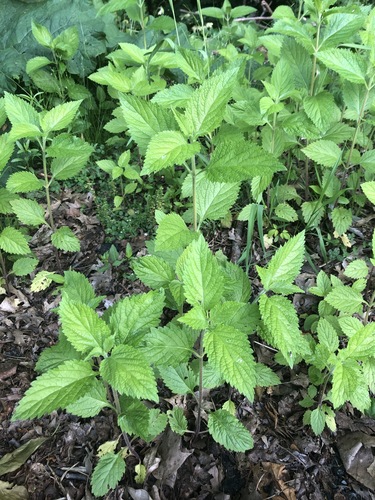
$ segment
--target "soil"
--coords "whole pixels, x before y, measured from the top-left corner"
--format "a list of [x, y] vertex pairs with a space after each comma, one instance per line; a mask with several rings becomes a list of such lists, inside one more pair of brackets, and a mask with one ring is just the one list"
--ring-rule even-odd
[[[338, 500], [375, 499], [375, 420], [362, 415], [347, 404], [336, 414], [337, 432], [324, 431], [321, 436], [315, 436], [310, 428], [302, 423], [304, 410], [298, 403], [305, 396], [308, 383], [307, 368], [300, 364], [296, 370], [274, 365], [268, 349], [254, 336], [253, 347], [259, 360], [271, 365], [283, 382], [279, 387], [257, 391], [255, 401], [251, 403], [228, 387], [212, 392], [206, 403], [211, 406], [222, 404], [229, 396], [236, 404], [240, 420], [254, 435], [255, 447], [247, 453], [232, 453], [215, 443], [204, 429], [197, 437], [192, 433], [183, 438], [167, 430], [152, 443], [147, 444], [138, 439], [133, 440], [132, 446], [147, 467], [146, 480], [137, 484], [135, 470], [138, 460], [133, 456], [128, 456], [126, 472], [119, 486], [107, 494], [106, 499], [211, 499], [220, 500], [235, 499]], [[90, 500], [90, 473], [96, 462], [96, 450], [103, 442], [118, 438], [118, 431], [110, 411], [103, 410], [96, 418], [83, 419], [58, 411], [37, 420], [22, 422], [10, 422], [13, 409], [35, 377], [34, 366], [42, 350], [55, 343], [58, 336], [58, 322], [54, 309], [60, 300], [53, 287], [38, 293], [30, 293], [29, 280], [14, 277], [10, 282], [8, 292], [0, 296], [0, 455], [0, 468], [9, 453], [15, 453], [28, 442], [35, 444], [35, 452], [20, 462], [16, 469], [0, 476], [0, 500], [26, 499], [35, 500]], [[105, 247], [103, 230], [95, 217], [92, 202], [87, 196], [66, 192], [55, 205], [56, 220], [69, 225], [80, 237], [83, 249], [76, 255], [60, 253], [59, 260], [49, 243], [44, 243], [42, 231], [34, 237], [33, 244], [45, 270], [74, 269], [87, 275], [99, 294], [104, 294], [110, 302], [145, 289], [133, 278], [125, 259], [123, 265], [100, 273], [100, 260]], [[227, 254], [236, 253], [243, 244], [240, 231], [223, 230], [213, 236], [211, 243], [225, 249]], [[135, 252], [144, 253], [145, 236], [141, 234], [129, 242]], [[188, 400], [186, 406], [188, 419], [193, 430], [196, 409], [192, 400]], [[307, 267], [298, 279], [309, 284], [316, 275]], [[307, 310], [311, 305], [312, 297], [307, 296], [295, 306]], [[120, 251], [125, 252], [126, 241], [116, 242]], [[170, 396], [166, 393], [164, 399], [166, 405]]]

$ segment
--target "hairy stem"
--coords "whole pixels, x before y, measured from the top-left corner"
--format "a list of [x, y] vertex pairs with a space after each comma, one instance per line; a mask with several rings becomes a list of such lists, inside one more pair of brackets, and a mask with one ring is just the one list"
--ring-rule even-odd
[[[141, 460], [138, 454], [134, 449], [131, 444], [130, 439], [126, 432], [122, 430], [122, 435], [125, 443], [130, 452], [136, 457], [139, 462], [141, 462]], [[111, 389], [111, 390], [113, 397], [117, 414], [120, 415], [122, 410], [121, 409], [120, 401], [119, 400], [119, 396], [116, 390], [112, 388]]]
[[197, 401], [198, 405], [197, 413], [196, 428], [196, 435], [198, 435], [200, 431], [201, 423], [201, 417], [203, 398], [203, 362], [204, 352], [203, 343], [204, 331], [201, 331], [199, 339], [199, 376], [198, 397]]

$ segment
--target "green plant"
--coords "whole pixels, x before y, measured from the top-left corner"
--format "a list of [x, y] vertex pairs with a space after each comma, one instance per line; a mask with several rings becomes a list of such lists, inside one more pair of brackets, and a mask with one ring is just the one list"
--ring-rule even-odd
[[[13, 151], [15, 142], [23, 139], [32, 140], [38, 147], [40, 164], [34, 167], [33, 171], [28, 170], [16, 172], [10, 175], [6, 183], [6, 188], [2, 188], [2, 199], [1, 214], [15, 214], [20, 223], [29, 228], [44, 225], [48, 226], [51, 231], [51, 241], [56, 249], [67, 251], [78, 251], [80, 247], [78, 239], [67, 225], [56, 229], [53, 215], [50, 188], [52, 182], [70, 178], [77, 174], [86, 164], [93, 149], [87, 142], [66, 132], [60, 132], [68, 128], [75, 118], [81, 101], [68, 102], [57, 106], [46, 112], [39, 113], [26, 101], [14, 95], [7, 93], [0, 101], [0, 107], [3, 123], [7, 117], [12, 125], [10, 132], [1, 136], [0, 167], [5, 167]], [[28, 255], [30, 251], [26, 238], [20, 230], [14, 227], [5, 227], [0, 234], [0, 249], [6, 253], [20, 255]], [[22, 261], [17, 260], [17, 266], [13, 266], [13, 271], [17, 274], [29, 274], [35, 267], [38, 260], [25, 257]], [[19, 196], [20, 194], [37, 193], [41, 191], [46, 198], [47, 216], [46, 220], [44, 207], [34, 199]], [[1, 261], [4, 270], [4, 258], [1, 256]]]

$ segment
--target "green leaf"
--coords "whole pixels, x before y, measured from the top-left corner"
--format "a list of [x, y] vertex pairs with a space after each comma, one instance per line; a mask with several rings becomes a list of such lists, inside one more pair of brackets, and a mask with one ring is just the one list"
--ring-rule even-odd
[[347, 347], [345, 350], [345, 355], [354, 359], [360, 359], [368, 357], [375, 355], [375, 323], [370, 323], [358, 330], [354, 335], [350, 337]]
[[37, 259], [33, 258], [23, 257], [25, 258], [20, 258], [15, 261], [12, 268], [13, 273], [17, 276], [25, 276], [29, 274], [34, 271], [39, 262]]
[[208, 319], [205, 310], [201, 307], [192, 307], [191, 309], [178, 319], [179, 322], [187, 325], [196, 330], [205, 330], [208, 326]]
[[24, 199], [19, 199], [10, 202], [14, 212], [19, 220], [23, 223], [32, 226], [38, 226], [45, 223], [44, 211], [43, 207], [39, 205], [36, 201], [32, 200]]
[[73, 232], [70, 228], [66, 226], [62, 226], [52, 233], [51, 238], [52, 243], [57, 249], [65, 251], [74, 252], [78, 252], [80, 249], [80, 243], [79, 239], [75, 236]]
[[224, 72], [206, 79], [203, 83], [194, 93], [192, 97], [187, 104], [184, 117], [187, 130], [189, 135], [196, 139], [200, 136], [203, 136], [212, 132], [220, 125], [224, 117], [224, 113], [226, 105], [231, 97], [232, 91], [237, 79], [238, 69], [231, 69]]
[[139, 339], [143, 338], [144, 335], [149, 332], [151, 327], [158, 327], [164, 306], [164, 294], [157, 291], [152, 291], [147, 293], [135, 295], [125, 298], [120, 301], [112, 308], [108, 310], [109, 322], [112, 332], [115, 337], [116, 343], [132, 343], [138, 346]]
[[12, 155], [14, 148], [15, 145], [13, 141], [9, 139], [9, 135], [8, 133], [4, 133], [0, 135], [0, 171], [4, 170], [3, 169], [7, 164]]
[[363, 56], [348, 49], [340, 48], [333, 48], [327, 50], [321, 51], [317, 53], [317, 58], [328, 68], [336, 72], [345, 80], [347, 80], [353, 83], [366, 84], [366, 61]]
[[193, 394], [195, 388], [198, 384], [198, 377], [186, 364], [182, 364], [176, 367], [160, 367], [159, 372], [164, 382], [170, 390], [176, 394], [184, 395], [185, 394]]
[[98, 69], [99, 70], [92, 74], [87, 78], [101, 85], [107, 85], [118, 91], [126, 93], [131, 91], [131, 80], [126, 75], [122, 69], [116, 68], [110, 63], [106, 66]]
[[256, 363], [256, 386], [263, 387], [268, 387], [272, 386], [279, 385], [281, 382], [279, 378], [272, 370], [272, 369], [266, 366], [261, 363]]
[[62, 133], [52, 139], [50, 146], [47, 149], [48, 155], [54, 158], [72, 159], [81, 163], [84, 158], [86, 162], [90, 155], [94, 150], [93, 146], [86, 142], [80, 138], [67, 133]]
[[153, 401], [158, 401], [158, 397], [155, 376], [146, 358], [139, 350], [128, 345], [118, 345], [112, 351], [111, 356], [102, 361], [100, 367], [100, 374], [111, 386], [121, 394], [140, 399], [143, 398]]
[[323, 432], [325, 425], [325, 415], [322, 409], [323, 408], [318, 407], [311, 412], [310, 419], [311, 426], [313, 431], [315, 435], [319, 435]]
[[334, 288], [329, 292], [325, 299], [330, 305], [341, 312], [345, 312], [351, 314], [357, 313], [362, 311], [362, 305], [363, 301], [362, 294], [354, 290], [348, 286], [339, 286]]
[[307, 51], [296, 39], [292, 38], [283, 37], [281, 52], [282, 60], [284, 60], [286, 64], [292, 72], [295, 86], [296, 89], [305, 89], [309, 91], [311, 83], [312, 65], [311, 57]]
[[302, 203], [302, 213], [305, 223], [310, 227], [315, 227], [319, 226], [321, 220], [325, 213], [325, 209], [319, 200], [315, 200], [317, 201], [305, 202]]
[[332, 222], [335, 230], [339, 236], [344, 234], [348, 230], [352, 223], [352, 219], [353, 217], [351, 209], [347, 209], [343, 207], [335, 207], [332, 212]]
[[370, 201], [372, 203], [375, 205], [375, 181], [369, 181], [364, 183], [363, 184], [362, 182], [361, 187], [363, 191], [366, 196]]
[[343, 316], [339, 318], [338, 317], [338, 322], [342, 330], [347, 337], [352, 337], [358, 330], [362, 328], [363, 324], [362, 323], [359, 319], [353, 317], [347, 316]]
[[319, 164], [329, 168], [333, 167], [338, 164], [341, 160], [341, 156], [342, 154], [341, 150], [334, 142], [325, 140], [319, 140], [310, 144], [301, 150], [307, 157]]
[[327, 348], [330, 353], [336, 352], [339, 346], [339, 338], [337, 333], [335, 329], [328, 320], [324, 318], [320, 318], [318, 323], [317, 330], [319, 342]]
[[66, 60], [70, 59], [74, 56], [78, 49], [79, 43], [79, 34], [77, 26], [70, 26], [59, 34], [53, 41], [52, 46], [52, 50], [62, 58]]
[[175, 278], [175, 273], [173, 268], [166, 261], [159, 257], [153, 256], [146, 256], [136, 260], [132, 266], [136, 275], [143, 283], [152, 288], [156, 289], [168, 286], [171, 281]]
[[238, 330], [250, 334], [254, 332], [260, 320], [259, 311], [257, 304], [252, 304], [233, 301], [228, 301], [226, 302], [217, 304], [210, 312], [210, 320], [214, 326], [225, 325], [232, 326]]
[[117, 454], [110, 452], [102, 456], [94, 469], [91, 479], [92, 493], [97, 497], [104, 496], [111, 489], [115, 488], [125, 472], [126, 466], [125, 462], [120, 453]]
[[94, 379], [94, 384], [86, 394], [75, 402], [67, 406], [66, 409], [67, 412], [80, 417], [85, 418], [89, 418], [98, 415], [101, 410], [106, 407], [111, 406], [107, 399], [106, 389], [101, 381]]
[[82, 303], [87, 305], [92, 308], [96, 308], [99, 304], [102, 301], [103, 297], [95, 297], [95, 293], [93, 288], [90, 283], [87, 277], [82, 274], [75, 271], [65, 271], [64, 276], [64, 286], [62, 290], [62, 298], [69, 302]]
[[253, 357], [251, 348], [246, 333], [241, 332], [230, 326], [225, 325], [221, 325], [206, 333], [204, 337], [204, 347], [210, 363], [223, 377], [226, 381], [237, 389], [251, 401], [254, 399], [254, 389], [256, 385], [256, 365]]
[[187, 302], [193, 306], [201, 306], [207, 311], [217, 304], [222, 296], [224, 289], [224, 278], [218, 263], [209, 249], [207, 244], [202, 235], [201, 235], [198, 240], [194, 241], [189, 245], [180, 258], [182, 263], [181, 270], [181, 277]]
[[6, 186], [9, 191], [13, 193], [27, 193], [33, 191], [40, 190], [43, 186], [42, 181], [37, 178], [36, 175], [30, 172], [16, 172], [9, 177]]
[[129, 128], [130, 134], [139, 147], [141, 154], [145, 154], [150, 141], [153, 136], [163, 131], [170, 131], [176, 129], [176, 124], [172, 114], [167, 110], [163, 109], [154, 103], [134, 96], [121, 94], [120, 96], [121, 110], [122, 108], [124, 118]]
[[361, 376], [357, 362], [353, 360], [347, 360], [343, 363], [337, 363], [333, 372], [332, 383], [332, 389], [331, 400], [334, 408], [338, 408], [351, 398], [358, 386], [358, 380]]
[[38, 56], [32, 58], [27, 61], [26, 68], [26, 73], [29, 75], [35, 71], [36, 71], [48, 65], [52, 64], [51, 60], [44, 56]]
[[276, 293], [283, 293], [282, 291], [283, 285], [291, 283], [296, 278], [300, 271], [303, 263], [304, 255], [304, 242], [305, 235], [304, 231], [293, 237], [277, 250], [265, 270], [257, 266], [257, 269], [263, 285], [266, 291], [272, 290]]
[[89, 362], [75, 360], [73, 361], [67, 361], [57, 368], [48, 371], [35, 379], [16, 408], [11, 421], [35, 418], [51, 412], [60, 408], [64, 408], [69, 404], [73, 403], [87, 392], [94, 382], [95, 374]]
[[325, 90], [313, 96], [307, 96], [303, 102], [305, 111], [307, 115], [318, 128], [323, 131], [327, 130], [332, 123], [340, 121], [341, 115], [339, 108], [335, 104], [333, 95]]
[[160, 222], [157, 230], [155, 246], [155, 251], [172, 250], [185, 247], [196, 238], [196, 236], [193, 232], [189, 230], [184, 221], [178, 214], [172, 213], [165, 216]]
[[243, 140], [229, 141], [223, 140], [217, 146], [211, 156], [211, 159], [206, 171], [208, 180], [219, 182], [240, 182], [261, 175], [272, 174], [276, 172], [285, 170], [285, 167], [271, 154], [265, 151], [259, 146], [252, 142]]
[[281, 203], [276, 206], [275, 211], [275, 215], [280, 218], [289, 222], [294, 222], [298, 220], [298, 215], [295, 209], [292, 207], [287, 203]]
[[[21, 467], [27, 460], [48, 438], [37, 438], [31, 439], [11, 452], [4, 455], [0, 460], [0, 476], [15, 471]], [[11, 493], [10, 495], [5, 497], [0, 489], [0, 495], [9, 500], [15, 500], [17, 499], [22, 500], [23, 496], [19, 496], [15, 495], [14, 498]]]
[[120, 403], [122, 411], [118, 418], [118, 423], [122, 431], [128, 433], [128, 434], [142, 437], [147, 436], [149, 428], [150, 413], [148, 408], [142, 402], [137, 399], [130, 398], [126, 396], [120, 396]]
[[267, 30], [267, 33], [274, 32], [283, 34], [289, 36], [293, 38], [299, 43], [311, 54], [314, 49], [313, 40], [306, 24], [302, 24], [300, 21], [295, 18], [283, 18], [276, 21], [273, 27]]
[[176, 66], [188, 76], [191, 83], [195, 81], [200, 82], [204, 80], [207, 75], [207, 64], [199, 51], [192, 50], [179, 47], [176, 50], [175, 58]]
[[165, 168], [171, 167], [175, 165], [180, 165], [200, 151], [200, 145], [198, 142], [188, 143], [187, 141], [181, 133], [176, 131], [164, 131], [158, 133], [152, 137], [148, 145], [145, 157], [144, 165], [142, 171], [142, 175], [148, 175], [153, 172], [157, 172]]
[[46, 113], [41, 119], [41, 125], [44, 132], [47, 133], [60, 130], [69, 126], [73, 120], [77, 112], [82, 100], [67, 102], [56, 106]]
[[60, 332], [58, 342], [54, 345], [43, 350], [39, 357], [34, 369], [38, 372], [46, 372], [54, 368], [57, 368], [66, 361], [77, 359], [75, 360], [79, 360], [83, 357], [73, 347], [62, 332]]
[[185, 107], [187, 103], [193, 94], [194, 90], [190, 85], [182, 84], [176, 84], [155, 94], [151, 101], [163, 107], [168, 108]]
[[356, 34], [363, 25], [364, 17], [360, 15], [348, 13], [331, 13], [327, 18], [327, 24], [321, 40], [319, 50], [326, 50], [332, 48], [336, 48], [339, 44], [347, 42], [352, 36]]
[[197, 341], [198, 333], [182, 327], [178, 325], [170, 323], [167, 327], [151, 328], [151, 332], [144, 337], [144, 341], [146, 345], [142, 350], [148, 361], [156, 366], [170, 366], [174, 367], [189, 360], [192, 354], [195, 341]]
[[221, 409], [209, 414], [208, 421], [208, 429], [210, 434], [216, 442], [224, 446], [227, 450], [238, 452], [244, 452], [254, 447], [254, 442], [250, 433], [238, 420], [238, 419], [225, 410]]
[[39, 118], [38, 114], [34, 108], [26, 101], [15, 95], [10, 94], [7, 92], [4, 93], [5, 105], [5, 109], [9, 120], [13, 126], [17, 124], [25, 124], [34, 125], [39, 131]]
[[173, 410], [168, 410], [167, 412], [168, 418], [168, 422], [170, 426], [172, 431], [180, 435], [182, 435], [186, 432], [187, 428], [187, 420], [184, 414], [184, 412], [182, 408], [178, 407], [174, 407]]
[[39, 44], [47, 48], [49, 48], [52, 46], [53, 38], [51, 34], [48, 29], [44, 26], [33, 21], [32, 22], [32, 33], [35, 38]]
[[264, 325], [266, 335], [266, 339], [274, 347], [279, 349], [290, 367], [292, 367], [297, 356], [303, 355], [309, 353], [309, 347], [306, 339], [301, 335], [297, 314], [291, 302], [285, 297], [275, 295], [270, 297], [262, 295], [259, 301], [259, 306], [261, 315]]
[[212, 17], [218, 19], [223, 19], [224, 17], [224, 13], [222, 9], [215, 7], [204, 7], [206, 8], [202, 8], [201, 11], [202, 15], [205, 16]]
[[54, 179], [59, 180], [66, 180], [75, 176], [81, 171], [86, 164], [88, 160], [89, 155], [82, 155], [82, 156], [54, 158], [51, 164], [51, 170]]
[[143, 439], [147, 442], [151, 442], [156, 437], [163, 432], [167, 424], [167, 416], [165, 413], [161, 413], [159, 409], [150, 409], [149, 412], [149, 423], [148, 432], [147, 436], [143, 436]]
[[368, 274], [369, 270], [369, 269], [365, 261], [361, 259], [356, 259], [350, 263], [346, 268], [344, 272], [344, 275], [350, 278], [355, 279], [366, 278]]
[[43, 135], [41, 131], [37, 125], [26, 123], [15, 123], [12, 128], [9, 134], [9, 139], [15, 141], [19, 139], [26, 138], [32, 138], [34, 139]]
[[28, 254], [30, 251], [27, 241], [24, 235], [20, 231], [15, 229], [11, 227], [6, 227], [0, 234], [0, 249], [6, 252], [11, 254], [22, 255]]
[[59, 314], [62, 324], [62, 330], [69, 341], [77, 351], [85, 354], [89, 357], [106, 355], [113, 345], [113, 339], [110, 335], [110, 330], [106, 323], [99, 317], [95, 311], [86, 304], [70, 302], [65, 299], [60, 302]]
[[224, 282], [224, 297], [227, 301], [248, 302], [251, 296], [251, 284], [248, 276], [245, 272], [240, 266], [233, 263], [227, 261], [222, 269], [225, 277]]
[[197, 212], [200, 224], [205, 220], [218, 220], [224, 218], [237, 199], [240, 187], [240, 183], [226, 183], [212, 182], [204, 177], [200, 179], [197, 179], [196, 190], [196, 196]]

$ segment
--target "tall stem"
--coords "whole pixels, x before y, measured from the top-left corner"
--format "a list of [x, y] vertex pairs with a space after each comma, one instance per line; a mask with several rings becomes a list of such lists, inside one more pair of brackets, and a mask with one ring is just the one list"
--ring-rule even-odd
[[[126, 445], [130, 452], [141, 462], [141, 460], [139, 456], [132, 446], [129, 437], [125, 431], [123, 431], [122, 434]], [[111, 390], [113, 397], [117, 414], [118, 415], [122, 414], [120, 413], [122, 412], [118, 394], [116, 390], [112, 388], [111, 389]]]
[[7, 272], [4, 258], [2, 253], [0, 249], [0, 264], [2, 272], [5, 282], [5, 287], [7, 292], [9, 293], [8, 281], [7, 276]]
[[175, 13], [174, 4], [173, 0], [169, 0], [169, 4], [171, 9], [174, 21], [176, 33], [177, 41], [179, 47], [180, 45], [180, 40], [179, 36], [178, 29], [177, 21]]
[[51, 228], [54, 232], [55, 226], [52, 211], [50, 195], [49, 186], [48, 172], [47, 167], [46, 146], [46, 142], [47, 138], [43, 137], [42, 141], [40, 144], [42, 151], [42, 160], [44, 179], [44, 183], [47, 205], [47, 210]]
[[197, 213], [196, 192], [196, 161], [195, 156], [193, 156], [191, 162], [192, 187], [192, 191], [193, 197], [192, 195], [193, 201], [193, 231], [197, 231], [198, 227], [197, 222]]
[[204, 331], [201, 331], [199, 339], [199, 372], [198, 401], [197, 399], [198, 405], [197, 413], [196, 430], [196, 436], [200, 431], [201, 421], [201, 417], [203, 398], [203, 362], [204, 352], [203, 343]]

